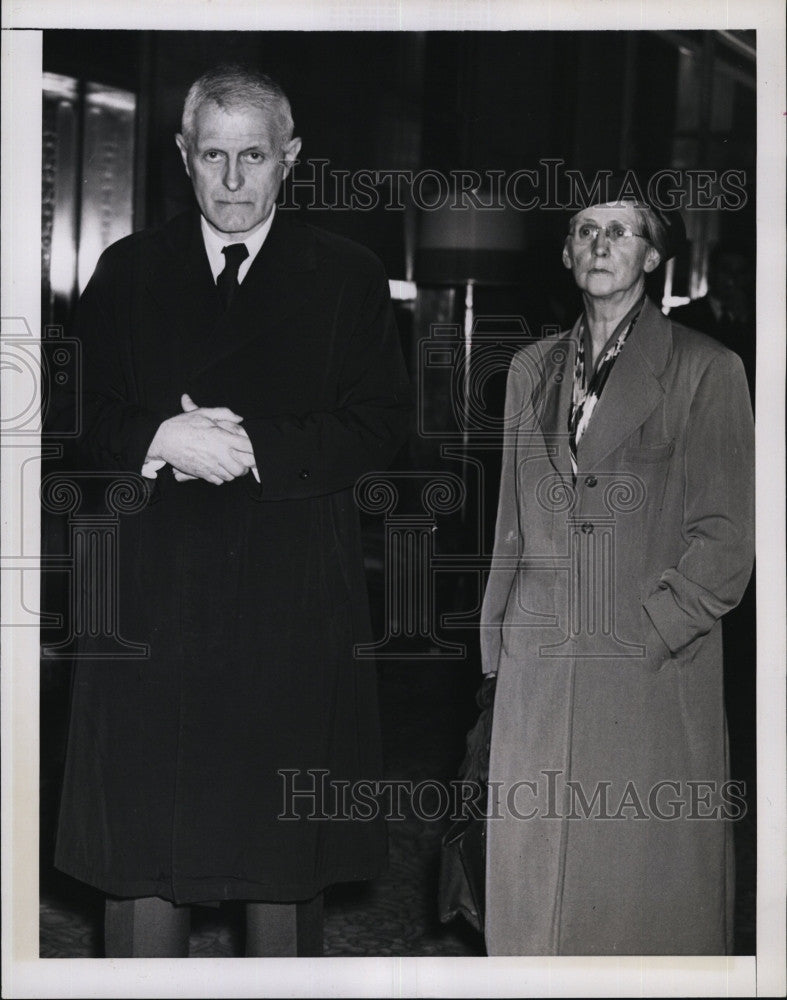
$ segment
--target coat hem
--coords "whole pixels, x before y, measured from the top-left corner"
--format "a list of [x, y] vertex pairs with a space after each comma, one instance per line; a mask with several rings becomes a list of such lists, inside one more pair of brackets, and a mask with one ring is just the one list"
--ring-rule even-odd
[[60, 871], [109, 895], [124, 898], [139, 898], [153, 896], [178, 904], [194, 904], [230, 901], [291, 902], [308, 900], [335, 883], [365, 881], [379, 877], [386, 869], [386, 860], [381, 860], [365, 868], [352, 871], [338, 869], [310, 882], [303, 881], [272, 884], [229, 876], [195, 880], [195, 885], [189, 885], [189, 880], [181, 878], [178, 890], [175, 894], [170, 880], [118, 880], [99, 873], [87, 872], [59, 865], [55, 865]]

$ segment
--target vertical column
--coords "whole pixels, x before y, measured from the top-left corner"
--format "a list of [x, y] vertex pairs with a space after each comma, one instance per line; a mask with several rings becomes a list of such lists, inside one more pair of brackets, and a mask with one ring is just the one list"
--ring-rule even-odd
[[[363, 477], [356, 486], [354, 498], [364, 512], [385, 515], [384, 589], [385, 635], [375, 642], [355, 645], [355, 655], [359, 658], [395, 659], [424, 658], [458, 659], [464, 656], [464, 646], [447, 642], [438, 636], [436, 619], [434, 537], [437, 515], [452, 513], [461, 507], [464, 497], [464, 487], [459, 477], [448, 473], [426, 478], [423, 474], [402, 472], [382, 476], [375, 474]], [[401, 499], [399, 484], [418, 487], [418, 479], [422, 480], [419, 497], [422, 510], [413, 514], [400, 511]]]
[[[131, 474], [120, 476], [80, 473], [67, 476], [57, 473], [46, 477], [41, 485], [41, 498], [44, 508], [52, 513], [67, 514], [69, 518], [69, 553], [65, 563], [70, 579], [70, 626], [67, 638], [58, 643], [43, 646], [42, 655], [48, 658], [112, 659], [125, 658], [146, 658], [149, 653], [149, 646], [124, 639], [120, 632], [119, 567], [118, 540], [121, 514], [133, 514], [143, 509], [147, 502], [147, 490], [142, 477]], [[103, 485], [103, 504], [85, 500], [83, 486], [99, 488]]]
[[[614, 473], [606, 474], [595, 475], [592, 498], [600, 498], [591, 504], [587, 488], [583, 494], [582, 511], [567, 516], [568, 619], [564, 638], [558, 644], [540, 647], [542, 656], [623, 657], [643, 657], [645, 647], [619, 639], [616, 633], [617, 584], [616, 577], [616, 525], [618, 516], [637, 509], [644, 502], [645, 493], [643, 483], [634, 475]], [[540, 503], [552, 496], [558, 502], [559, 492], [550, 488], [552, 480], [560, 477], [550, 477], [539, 485]]]

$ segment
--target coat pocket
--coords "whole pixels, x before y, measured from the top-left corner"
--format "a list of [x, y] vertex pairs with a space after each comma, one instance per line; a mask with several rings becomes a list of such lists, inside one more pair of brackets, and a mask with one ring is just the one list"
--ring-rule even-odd
[[635, 463], [652, 464], [667, 460], [673, 454], [675, 446], [674, 440], [653, 446], [632, 447], [624, 448], [623, 455], [624, 460]]

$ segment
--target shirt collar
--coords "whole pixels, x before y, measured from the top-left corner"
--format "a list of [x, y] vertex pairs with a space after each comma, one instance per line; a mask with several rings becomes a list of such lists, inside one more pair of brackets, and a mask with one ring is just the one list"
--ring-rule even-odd
[[244, 243], [249, 253], [248, 257], [242, 262], [238, 274], [238, 282], [241, 283], [268, 235], [274, 220], [276, 209], [275, 204], [270, 214], [262, 226], [252, 235], [244, 240], [236, 240], [216, 234], [207, 223], [203, 215], [200, 219], [201, 229], [204, 244], [214, 281], [223, 270], [225, 265], [225, 255], [221, 252], [223, 248], [234, 243]]

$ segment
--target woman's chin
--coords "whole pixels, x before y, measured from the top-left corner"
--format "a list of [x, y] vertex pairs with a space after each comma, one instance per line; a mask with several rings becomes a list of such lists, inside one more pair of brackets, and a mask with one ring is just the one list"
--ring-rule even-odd
[[603, 295], [608, 294], [615, 290], [614, 276], [610, 272], [602, 271], [594, 271], [587, 274], [584, 286], [584, 291], [589, 294], [594, 295]]

